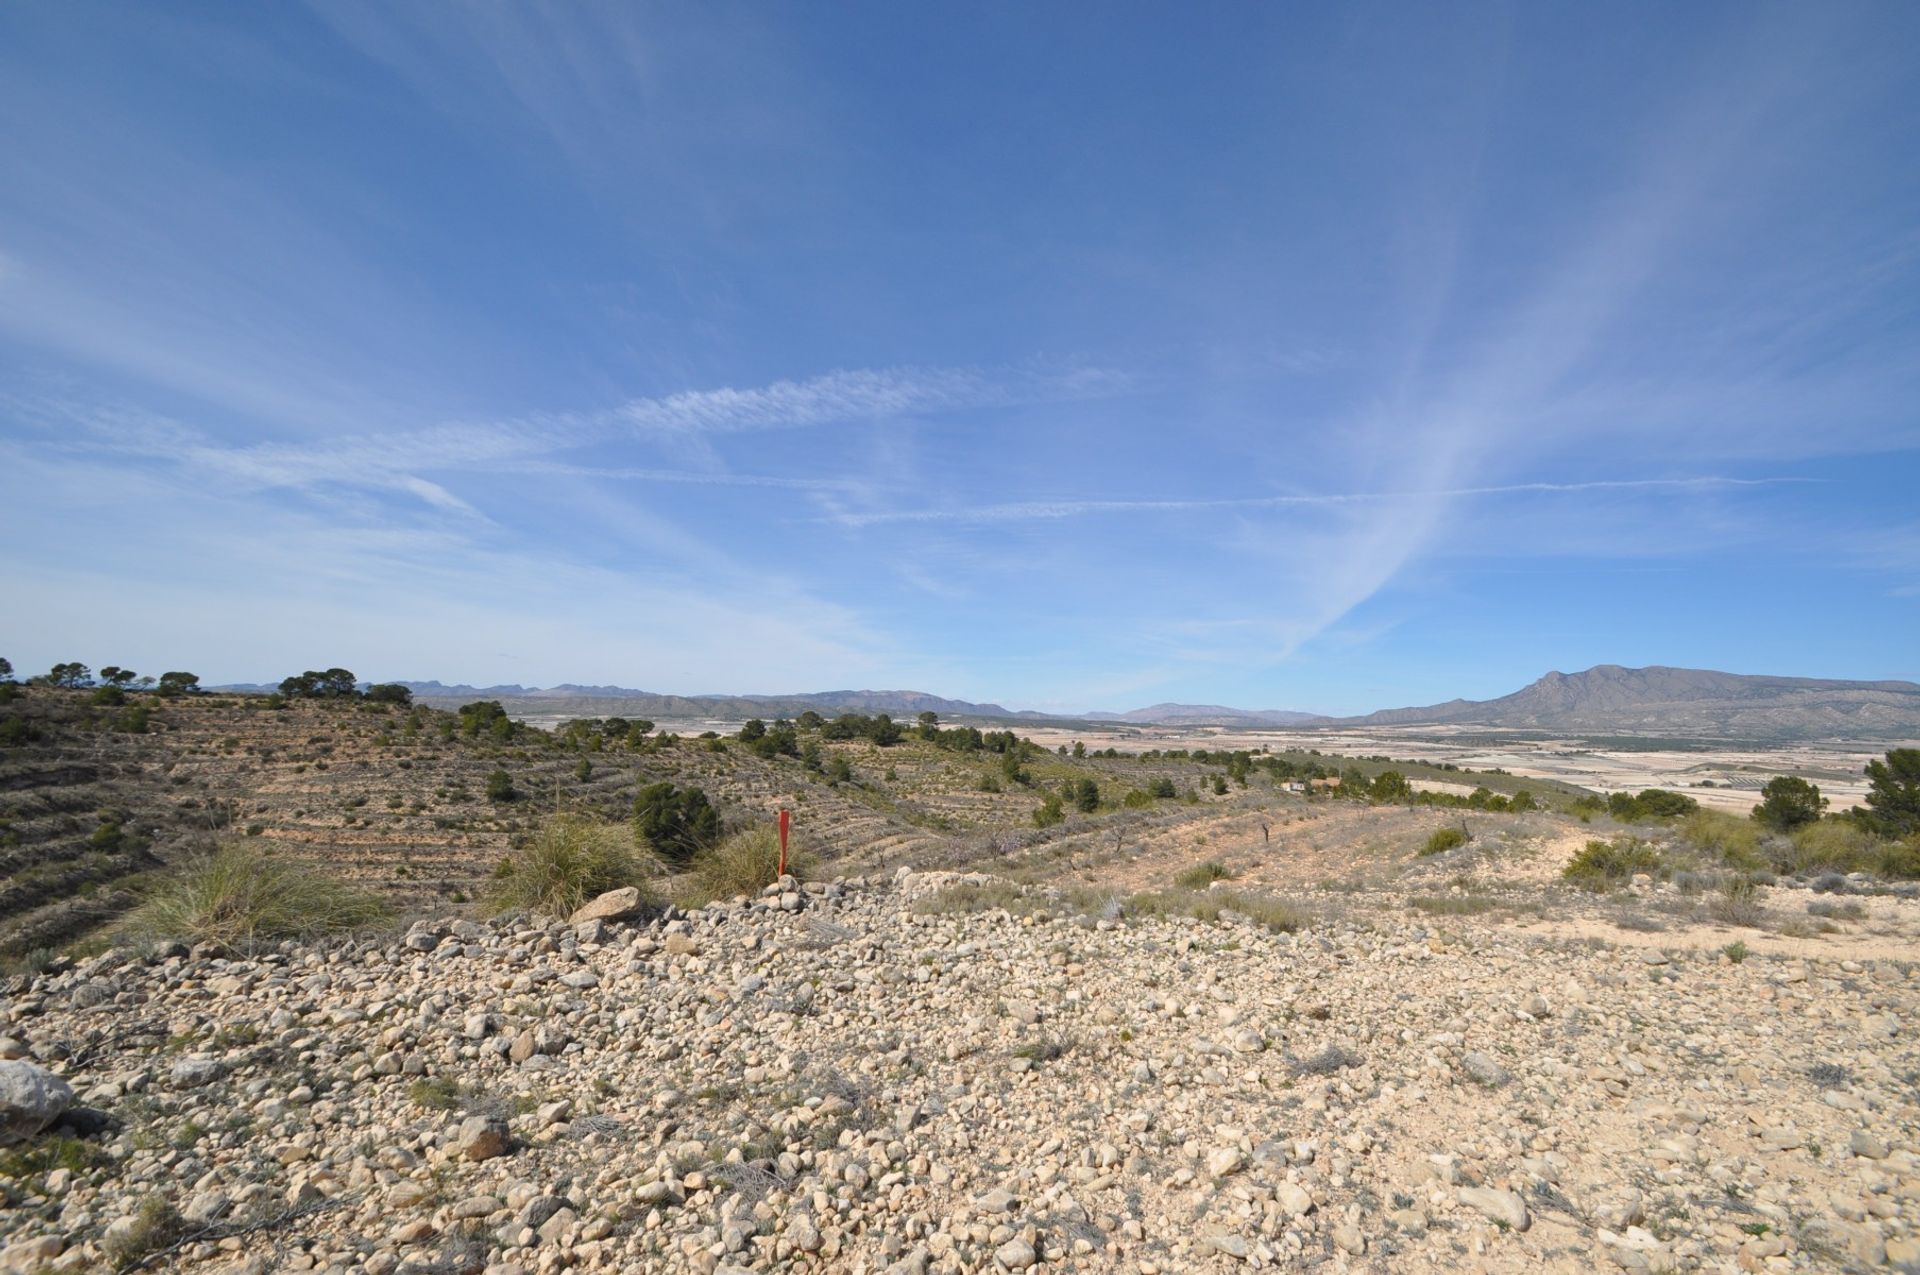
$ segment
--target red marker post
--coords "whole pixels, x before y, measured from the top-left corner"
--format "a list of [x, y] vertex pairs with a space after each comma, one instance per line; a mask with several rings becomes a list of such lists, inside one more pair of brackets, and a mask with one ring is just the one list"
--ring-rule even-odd
[[778, 819], [780, 846], [779, 875], [784, 877], [787, 873], [788, 848], [790, 825], [790, 812], [783, 807], [779, 812]]

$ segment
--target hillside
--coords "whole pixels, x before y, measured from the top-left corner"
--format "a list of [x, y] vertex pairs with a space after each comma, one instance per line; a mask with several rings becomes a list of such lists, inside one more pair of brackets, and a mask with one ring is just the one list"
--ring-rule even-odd
[[1746, 675], [1658, 666], [1636, 669], [1603, 664], [1577, 674], [1550, 673], [1517, 692], [1487, 701], [1455, 700], [1425, 707], [1388, 710], [1338, 721], [1342, 725], [1466, 724], [1619, 734], [1712, 735], [1751, 739], [1804, 738], [1920, 739], [1920, 684], [1900, 681], [1854, 681]]
[[[1179, 821], [1219, 803], [1272, 794], [1272, 780], [1217, 798], [1204, 781], [1220, 768], [1197, 760], [1067, 757], [1032, 749], [1023, 769], [1031, 783], [1001, 782], [998, 755], [937, 748], [910, 735], [891, 747], [810, 734], [819, 770], [792, 756], [761, 757], [737, 743], [653, 736], [636, 748], [626, 734], [566, 736], [518, 726], [507, 739], [464, 733], [457, 715], [425, 705], [296, 700], [278, 708], [259, 695], [135, 696], [125, 708], [94, 705], [89, 692], [27, 687], [0, 707], [0, 722], [19, 732], [0, 751], [0, 956], [56, 946], [125, 909], [146, 877], [219, 839], [236, 837], [329, 867], [417, 908], [452, 907], [478, 896], [495, 865], [543, 816], [562, 806], [624, 819], [640, 786], [661, 781], [702, 788], [731, 825], [769, 819], [783, 806], [794, 812], [801, 838], [846, 870], [899, 861], [966, 862], [1023, 842]], [[1103, 814], [1060, 830], [1037, 829], [1030, 816], [1043, 794], [1080, 780], [1096, 785]], [[1149, 810], [1121, 808], [1125, 795], [1160, 779], [1193, 794], [1193, 808], [1169, 801]], [[488, 776], [505, 770], [519, 794], [505, 803], [487, 799]], [[844, 762], [844, 779], [826, 772]]]

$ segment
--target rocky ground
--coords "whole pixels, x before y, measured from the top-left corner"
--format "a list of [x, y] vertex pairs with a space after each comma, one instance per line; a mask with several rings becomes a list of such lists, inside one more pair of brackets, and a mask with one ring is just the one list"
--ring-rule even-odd
[[[377, 942], [279, 948], [250, 958], [181, 950], [103, 956], [17, 983], [0, 1007], [0, 1107], [20, 1134], [71, 1101], [58, 1123], [7, 1149], [0, 1271], [412, 1272], [679, 1271], [1227, 1271], [1243, 1266], [1359, 1271], [1920, 1270], [1920, 978], [1907, 960], [1852, 958], [1844, 934], [1807, 957], [1683, 942], [1680, 930], [1588, 938], [1525, 916], [1328, 907], [1298, 933], [1275, 933], [1229, 910], [1216, 922], [1126, 915], [1100, 897], [924, 871], [798, 888], [650, 921], [434, 921]], [[1875, 897], [1879, 928], [1904, 933], [1920, 903]]]

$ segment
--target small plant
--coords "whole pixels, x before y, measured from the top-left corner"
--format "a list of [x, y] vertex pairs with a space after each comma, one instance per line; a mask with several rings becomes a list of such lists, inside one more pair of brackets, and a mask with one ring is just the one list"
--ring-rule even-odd
[[1210, 884], [1216, 881], [1233, 879], [1237, 874], [1231, 869], [1216, 860], [1209, 860], [1180, 872], [1175, 879], [1175, 884], [1183, 889], [1196, 890], [1206, 889]]
[[486, 795], [489, 800], [498, 803], [507, 803], [516, 800], [519, 795], [511, 777], [505, 769], [497, 769], [488, 775], [486, 782]]
[[106, 1253], [116, 1265], [130, 1270], [147, 1258], [173, 1245], [186, 1233], [186, 1223], [170, 1203], [161, 1196], [149, 1196], [142, 1203], [131, 1226], [116, 1234], [105, 1245]]
[[309, 938], [373, 928], [388, 918], [388, 908], [379, 898], [308, 867], [271, 856], [246, 844], [230, 844], [162, 879], [120, 926], [120, 934], [133, 939], [208, 941], [243, 949], [286, 938]]
[[416, 1105], [428, 1110], [450, 1111], [462, 1108], [468, 1096], [464, 1087], [443, 1077], [431, 1077], [415, 1081], [408, 1089], [408, 1097]]
[[1467, 844], [1470, 838], [1464, 827], [1446, 826], [1433, 831], [1420, 852], [1422, 856], [1441, 854]]
[[526, 846], [505, 859], [496, 871], [488, 905], [496, 912], [520, 909], [566, 918], [600, 893], [629, 886], [640, 887], [644, 894], [655, 870], [650, 856], [637, 849], [630, 828], [581, 815], [563, 814], [549, 818]]
[[1740, 964], [1744, 962], [1750, 953], [1748, 948], [1743, 941], [1737, 940], [1726, 945], [1721, 951], [1732, 964]]
[[1723, 882], [1717, 896], [1708, 907], [1714, 919], [1724, 924], [1758, 928], [1765, 922], [1766, 912], [1759, 902], [1757, 882], [1745, 874], [1728, 878]]

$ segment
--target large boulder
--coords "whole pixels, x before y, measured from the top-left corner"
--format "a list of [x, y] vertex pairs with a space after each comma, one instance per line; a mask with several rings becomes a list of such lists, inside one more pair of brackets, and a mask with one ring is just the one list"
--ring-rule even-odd
[[619, 920], [631, 918], [640, 912], [642, 905], [641, 893], [637, 887], [625, 887], [603, 893], [585, 904], [571, 915], [570, 922], [575, 925], [594, 920]]
[[65, 1080], [31, 1063], [17, 1061], [0, 1061], [0, 1145], [9, 1144], [35, 1136], [56, 1120], [74, 1103], [74, 1093]]

